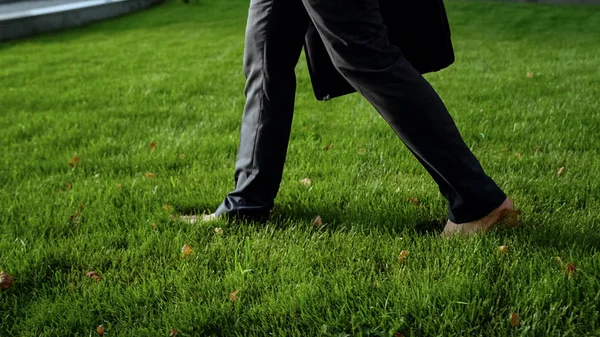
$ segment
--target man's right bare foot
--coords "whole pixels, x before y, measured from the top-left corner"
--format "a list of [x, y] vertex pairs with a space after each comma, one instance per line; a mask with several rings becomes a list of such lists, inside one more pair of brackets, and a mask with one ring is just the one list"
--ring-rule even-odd
[[185, 222], [191, 224], [202, 223], [206, 223], [210, 222], [215, 221], [218, 219], [218, 215], [217, 217], [214, 213], [212, 214], [193, 215], [185, 216], [180, 216], [179, 219], [180, 221]]
[[512, 201], [508, 197], [501, 205], [486, 216], [480, 219], [470, 222], [457, 224], [449, 220], [448, 221], [441, 235], [444, 237], [460, 234], [469, 236], [478, 233], [487, 231], [501, 223], [505, 223], [512, 226], [518, 226], [518, 211], [514, 210], [514, 206]]

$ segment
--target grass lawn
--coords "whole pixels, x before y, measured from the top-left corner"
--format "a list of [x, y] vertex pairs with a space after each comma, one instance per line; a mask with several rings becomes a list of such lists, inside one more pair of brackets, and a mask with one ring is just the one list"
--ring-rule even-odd
[[[94, 336], [98, 325], [103, 325], [107, 336], [168, 336], [174, 328], [180, 336], [393, 336], [397, 332], [405, 336], [600, 336], [600, 7], [447, 1], [458, 61], [447, 70], [427, 76], [447, 104], [464, 137], [489, 174], [512, 196], [522, 213], [523, 228], [499, 230], [478, 238], [441, 240], [438, 235], [446, 218], [445, 202], [430, 177], [366, 101], [356, 94], [321, 103], [314, 100], [304, 60], [299, 65], [296, 111], [287, 164], [273, 219], [266, 225], [217, 223], [223, 233], [208, 225], [190, 225], [170, 220], [170, 215], [214, 210], [233, 185], [233, 173], [243, 103], [242, 52], [247, 0], [204, 0], [191, 4], [170, 2], [145, 12], [79, 29], [0, 44], [0, 269], [14, 275], [14, 286], [0, 291], [0, 336]], [[182, 246], [189, 245], [194, 253], [182, 257]], [[520, 315], [519, 325], [511, 325], [512, 312]], [[314, 183], [309, 187], [298, 182], [308, 176]], [[397, 258], [403, 249], [409, 252], [403, 263]], [[85, 277], [94, 270], [103, 280]], [[508, 253], [498, 253], [501, 244], [509, 247]], [[312, 226], [317, 214], [324, 225]]]

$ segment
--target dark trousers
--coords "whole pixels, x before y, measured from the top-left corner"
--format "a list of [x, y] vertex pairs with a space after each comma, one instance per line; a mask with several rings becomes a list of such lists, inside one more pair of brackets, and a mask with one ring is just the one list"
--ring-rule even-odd
[[247, 26], [244, 59], [244, 69], [247, 80], [245, 91], [247, 99], [243, 116], [235, 175], [236, 187], [218, 208], [215, 214], [242, 218], [265, 219], [273, 207], [282, 176], [291, 127], [296, 86], [295, 67], [300, 56], [309, 19], [314, 23], [336, 68], [352, 86], [373, 105], [438, 184], [441, 192], [448, 201], [450, 219], [458, 223], [476, 220], [488, 214], [502, 203], [507, 195], [487, 176], [478, 161], [465, 144], [444, 104], [430, 85], [403, 57], [399, 48], [389, 43], [378, 5], [378, 0], [251, 0]]

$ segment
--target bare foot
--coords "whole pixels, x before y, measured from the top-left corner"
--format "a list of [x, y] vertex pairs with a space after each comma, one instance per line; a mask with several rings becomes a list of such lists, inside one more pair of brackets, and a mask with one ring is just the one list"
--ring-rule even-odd
[[518, 221], [517, 217], [520, 212], [513, 210], [513, 202], [507, 197], [503, 203], [489, 214], [481, 219], [465, 223], [457, 224], [449, 220], [448, 221], [441, 235], [446, 237], [458, 234], [468, 235], [472, 235], [479, 232], [484, 232], [489, 230], [498, 224], [506, 222], [508, 224], [512, 226], [518, 226]]
[[190, 224], [202, 223], [206, 223], [214, 221], [218, 219], [218, 217], [213, 213], [214, 214], [209, 214], [184, 216], [180, 216], [179, 219], [181, 221], [186, 222]]

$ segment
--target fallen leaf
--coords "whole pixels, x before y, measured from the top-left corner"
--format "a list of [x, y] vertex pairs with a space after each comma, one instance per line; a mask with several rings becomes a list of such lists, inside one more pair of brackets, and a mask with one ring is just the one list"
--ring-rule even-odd
[[534, 77], [534, 73], [532, 72], [527, 72], [527, 77], [529, 78], [533, 78]]
[[192, 249], [189, 245], [185, 244], [182, 248], [181, 253], [182, 258], [184, 258], [193, 254], [193, 250]]
[[171, 206], [167, 204], [163, 204], [165, 205], [162, 205], [162, 209], [168, 212], [171, 210]]
[[413, 204], [418, 205], [420, 204], [420, 200], [418, 198], [408, 197], [408, 202]]
[[152, 226], [155, 231], [159, 229], [158, 228], [156, 224], [157, 223], [152, 223]]
[[312, 184], [312, 179], [308, 178], [305, 178], [301, 180], [300, 179], [300, 183], [306, 186], [311, 186]]
[[407, 257], [408, 253], [408, 251], [404, 250], [402, 250], [399, 255], [398, 257], [398, 261], [401, 263], [404, 263]]
[[366, 152], [366, 148], [362, 148], [359, 150], [359, 154], [361, 155], [364, 155]]
[[150, 144], [150, 146], [151, 150], [155, 150], [156, 146], [156, 144], [153, 140]]
[[103, 280], [103, 277], [95, 272], [96, 271], [89, 271], [91, 272], [87, 272], [86, 275], [88, 278], [92, 278], [98, 281]]
[[502, 216], [498, 223], [498, 225], [499, 225], [510, 228], [519, 228], [521, 225], [519, 219], [521, 212], [520, 210], [513, 209], [503, 210]]
[[176, 329], [171, 329], [171, 331], [169, 335], [169, 337], [173, 337], [177, 336], [178, 332]]
[[332, 147], [333, 149], [333, 144], [329, 144], [325, 146], [324, 149], [325, 151], [329, 151]]
[[84, 205], [82, 204], [80, 204], [79, 208], [75, 211], [76, 212], [69, 217], [69, 222], [72, 224], [76, 224], [79, 222], [81, 215], [82, 210], [84, 209]]
[[154, 174], [153, 174], [149, 172], [148, 171], [145, 175], [146, 177], [150, 179], [154, 179], [155, 178]]
[[316, 216], [316, 217], [313, 222], [313, 226], [319, 226], [323, 225], [323, 222], [321, 217], [320, 216]]
[[564, 173], [565, 169], [565, 167], [560, 167], [558, 170], [557, 174], [559, 177]]
[[220, 235], [223, 233], [223, 229], [222, 228], [216, 227], [215, 229], [214, 227], [215, 234]]
[[70, 183], [66, 183], [66, 188], [68, 189], [72, 189], [72, 184]]
[[103, 336], [104, 334], [104, 329], [103, 325], [99, 325], [97, 328], [97, 331], [98, 335]]
[[84, 209], [85, 208], [83, 204], [80, 204], [78, 208], [79, 209], [76, 209], [75, 213], [70, 216], [69, 221], [74, 224], [78, 223], [81, 217], [82, 212]]
[[498, 253], [501, 255], [507, 253], [509, 251], [509, 247], [507, 245], [503, 245], [498, 247]]
[[515, 155], [515, 157], [520, 159], [521, 157], [521, 153], [520, 152], [516, 152]]
[[575, 265], [571, 262], [567, 264], [567, 272], [570, 274], [575, 273], [577, 270], [575, 266]]
[[511, 314], [510, 321], [511, 326], [516, 327], [520, 325], [520, 318], [518, 314], [514, 312]]
[[78, 165], [80, 161], [80, 158], [76, 156], [73, 156], [71, 160], [68, 163], [69, 166], [74, 167]]
[[73, 224], [77, 223], [79, 219], [79, 212], [78, 212], [74, 214], [72, 214], [69, 218], [69, 222]]
[[233, 302], [238, 300], [240, 298], [237, 295], [239, 294], [239, 290], [235, 290], [235, 291], [229, 294], [229, 300]]
[[122, 184], [118, 184], [117, 188], [120, 190], [122, 190]]
[[0, 289], [7, 289], [11, 288], [14, 282], [14, 277], [7, 272], [3, 271], [1, 272], [0, 273]]

